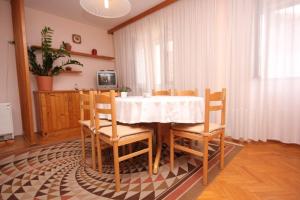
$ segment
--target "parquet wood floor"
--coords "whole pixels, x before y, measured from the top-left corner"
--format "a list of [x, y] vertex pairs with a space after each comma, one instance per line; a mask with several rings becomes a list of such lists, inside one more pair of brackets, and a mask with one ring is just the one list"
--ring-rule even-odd
[[43, 137], [39, 134], [35, 135], [37, 136], [37, 145], [34, 145], [30, 147], [25, 141], [23, 137], [24, 136], [16, 136], [14, 141], [13, 142], [5, 143], [4, 142], [0, 143], [0, 158], [2, 158], [10, 155], [14, 153], [20, 153], [25, 151], [29, 148], [36, 147], [38, 147], [42, 145], [46, 145], [55, 144], [60, 142], [67, 141], [80, 138], [80, 131], [79, 129], [75, 129], [71, 131], [60, 132], [59, 134], [55, 134], [44, 137]]
[[300, 145], [289, 145], [276, 142], [269, 142], [265, 143], [259, 142], [252, 143], [246, 144], [244, 148], [225, 168], [207, 187], [199, 197], [198, 200], [215, 200], [219, 199], [226, 200], [295, 200], [300, 200]]

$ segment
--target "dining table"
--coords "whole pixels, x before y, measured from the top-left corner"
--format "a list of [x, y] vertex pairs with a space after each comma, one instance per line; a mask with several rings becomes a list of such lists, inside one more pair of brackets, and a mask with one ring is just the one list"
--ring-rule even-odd
[[176, 123], [203, 123], [204, 119], [204, 98], [196, 96], [150, 96], [146, 97], [140, 96], [130, 96], [126, 97], [116, 97], [116, 117], [118, 122], [127, 124], [150, 123], [157, 123], [156, 148], [156, 152], [155, 159], [153, 167], [153, 171], [156, 175], [159, 168], [159, 164], [161, 156], [163, 137], [164, 134], [167, 135], [166, 131], [163, 131], [163, 125], [167, 124]]

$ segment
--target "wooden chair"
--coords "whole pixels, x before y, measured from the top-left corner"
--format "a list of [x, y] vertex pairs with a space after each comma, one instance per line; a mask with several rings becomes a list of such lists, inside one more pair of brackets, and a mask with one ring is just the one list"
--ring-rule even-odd
[[[210, 89], [206, 89], [205, 94], [205, 120], [204, 124], [196, 124], [192, 125], [176, 124], [171, 127], [170, 134], [170, 167], [172, 171], [174, 167], [174, 150], [180, 150], [194, 155], [203, 157], [203, 184], [207, 186], [208, 162], [208, 142], [215, 138], [220, 138], [220, 168], [223, 169], [224, 165], [224, 140], [225, 118], [226, 94], [226, 90], [224, 89], [220, 92], [211, 93]], [[203, 143], [203, 152], [198, 151], [194, 149], [175, 143], [175, 138], [185, 138], [191, 140], [195, 140]], [[221, 124], [210, 123], [210, 113], [213, 111], [221, 111]], [[211, 102], [221, 102], [221, 105], [210, 105]]]
[[155, 96], [171, 96], [171, 90], [152, 90], [152, 95]]
[[[198, 90], [196, 89], [194, 90], [175, 90], [174, 92], [174, 96], [198, 96]], [[186, 139], [182, 138], [181, 140], [181, 144], [184, 144], [186, 141]], [[187, 141], [188, 145], [191, 147], [192, 144], [191, 141]], [[196, 142], [195, 140], [195, 144], [198, 144], [197, 140]]]
[[[88, 133], [91, 138], [92, 158], [92, 167], [95, 171], [96, 170], [96, 166], [95, 143], [93, 131], [94, 125], [94, 114], [93, 107], [94, 109], [93, 99], [95, 91], [89, 91], [88, 95], [83, 93], [85, 92], [81, 91], [79, 92], [80, 102], [80, 118], [79, 122], [81, 126], [81, 130], [82, 150], [82, 156], [84, 163], [86, 159], [85, 141], [86, 137], [86, 133]], [[111, 121], [107, 120], [101, 119], [101, 122], [102, 126], [111, 126]]]
[[175, 90], [174, 92], [174, 96], [198, 96], [198, 90], [196, 89], [194, 90]]
[[[149, 174], [152, 175], [152, 130], [136, 126], [117, 125], [116, 119], [116, 115], [115, 92], [110, 90], [110, 95], [95, 94], [94, 98], [95, 122], [95, 127], [97, 150], [98, 160], [99, 174], [102, 174], [102, 165], [101, 150], [100, 141], [103, 141], [113, 147], [114, 172], [115, 178], [115, 182], [116, 192], [120, 191], [120, 177], [119, 162], [138, 156], [145, 153], [148, 153], [148, 160]], [[126, 155], [119, 156], [119, 147], [141, 141], [145, 140], [148, 142], [148, 147], [143, 149], [136, 152], [130, 153]], [[112, 127], [103, 127], [100, 120], [96, 116], [100, 114], [106, 114], [111, 115], [112, 121]], [[98, 106], [102, 104], [106, 104], [110, 108], [99, 108]]]

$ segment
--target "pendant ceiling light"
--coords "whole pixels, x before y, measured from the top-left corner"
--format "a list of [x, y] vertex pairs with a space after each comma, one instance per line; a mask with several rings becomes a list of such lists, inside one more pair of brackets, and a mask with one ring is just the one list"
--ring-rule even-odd
[[80, 4], [82, 8], [90, 14], [105, 18], [116, 18], [124, 16], [129, 13], [131, 9], [131, 5], [129, 1], [130, 0], [80, 0]]

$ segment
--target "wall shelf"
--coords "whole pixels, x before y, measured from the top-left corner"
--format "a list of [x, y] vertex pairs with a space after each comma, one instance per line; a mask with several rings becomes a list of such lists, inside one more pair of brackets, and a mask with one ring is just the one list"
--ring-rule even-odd
[[75, 71], [63, 71], [60, 73], [66, 73], [66, 74], [70, 73], [71, 74], [75, 74], [82, 73], [82, 71], [77, 71], [73, 70]]
[[[94, 55], [86, 53], [74, 51], [70, 51], [68, 52], [72, 55], [76, 55], [79, 56], [92, 58], [106, 60], [113, 60], [116, 58], [107, 56], [99, 55]], [[41, 47], [42, 46], [33, 45], [30, 47], [37, 49], [39, 49], [40, 51]], [[56, 50], [57, 50], [59, 49], [53, 48], [51, 49]]]

